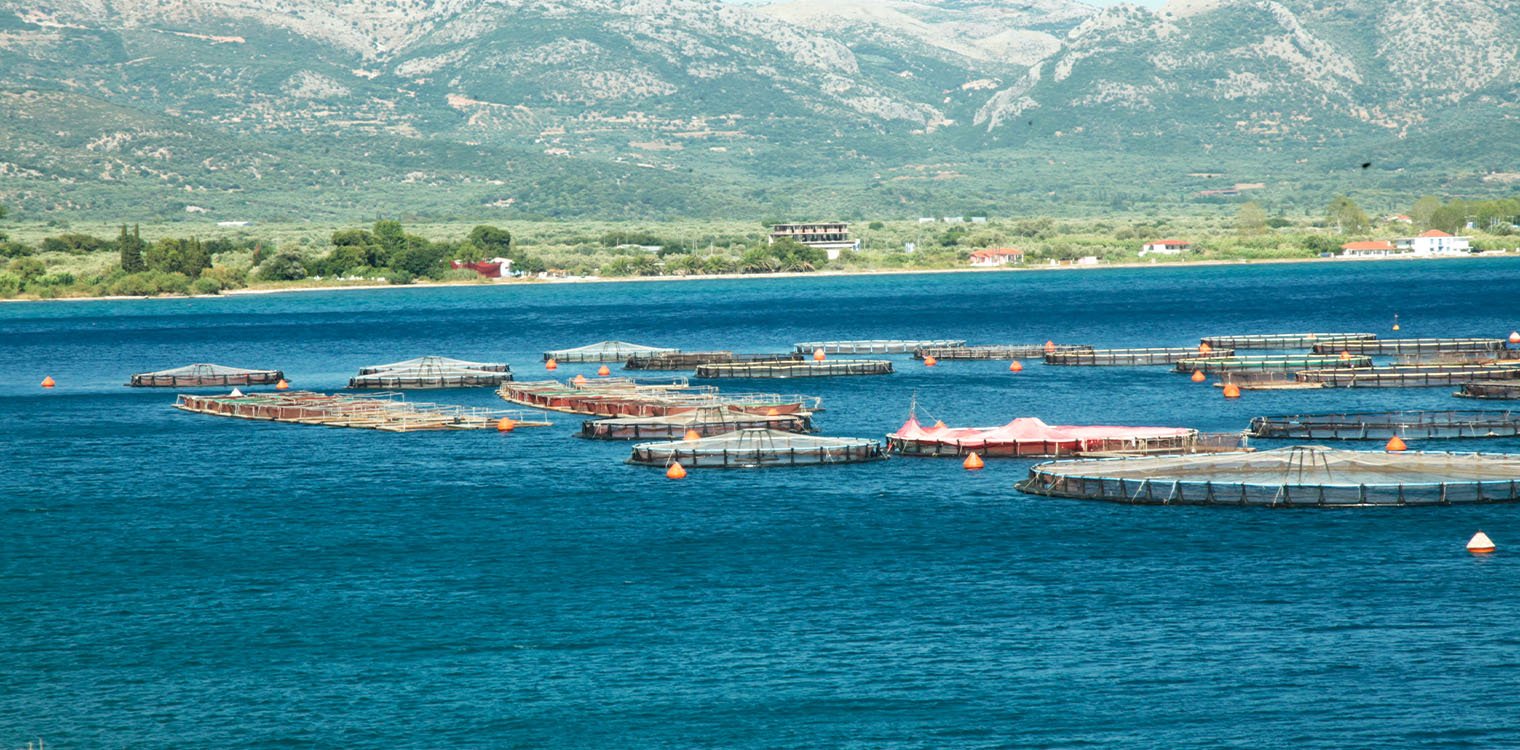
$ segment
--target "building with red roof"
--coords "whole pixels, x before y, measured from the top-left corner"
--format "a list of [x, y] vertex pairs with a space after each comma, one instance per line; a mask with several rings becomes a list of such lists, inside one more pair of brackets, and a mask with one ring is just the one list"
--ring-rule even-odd
[[1394, 239], [1395, 247], [1418, 256], [1463, 254], [1471, 252], [1470, 238], [1452, 235], [1443, 231], [1433, 229], [1422, 233], [1416, 237]]
[[1025, 254], [1022, 250], [1014, 248], [998, 248], [994, 249], [982, 249], [971, 252], [969, 259], [972, 267], [999, 267], [1014, 264], [1022, 264], [1025, 259]]

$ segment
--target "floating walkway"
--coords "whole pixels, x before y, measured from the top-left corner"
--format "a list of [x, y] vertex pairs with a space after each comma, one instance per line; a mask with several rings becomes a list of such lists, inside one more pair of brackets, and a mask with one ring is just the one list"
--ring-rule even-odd
[[1461, 384], [1460, 390], [1452, 395], [1465, 398], [1493, 400], [1505, 400], [1520, 399], [1520, 383], [1509, 384], [1497, 382], [1469, 382]]
[[513, 380], [508, 365], [493, 363], [475, 363], [439, 357], [423, 357], [396, 364], [363, 368], [356, 377], [350, 379], [347, 387], [351, 389], [375, 389], [396, 390], [494, 387]]
[[560, 363], [598, 363], [625, 362], [631, 358], [659, 354], [677, 353], [677, 349], [654, 347], [619, 341], [603, 341], [591, 345], [570, 349], [543, 352], [543, 360], [548, 361], [553, 360]]
[[684, 468], [746, 468], [855, 463], [879, 460], [885, 457], [882, 444], [877, 441], [858, 438], [811, 436], [765, 429], [747, 429], [723, 435], [692, 440], [640, 444], [633, 447], [628, 463], [663, 467], [678, 461]]
[[1520, 364], [1503, 365], [1446, 366], [1442, 365], [1396, 365], [1378, 368], [1353, 368], [1308, 370], [1296, 372], [1296, 378], [1302, 382], [1320, 383], [1326, 387], [1420, 387], [1449, 386], [1482, 380], [1520, 380]]
[[267, 394], [242, 394], [235, 391], [231, 394], [216, 396], [179, 395], [175, 407], [181, 410], [218, 416], [309, 425], [372, 429], [390, 432], [497, 429], [500, 419], [509, 418], [522, 427], [551, 425], [540, 417], [513, 410], [498, 410], [408, 402], [399, 393], [357, 394], [326, 394], [307, 392], [290, 392]]
[[624, 368], [630, 370], [669, 371], [695, 370], [699, 365], [754, 362], [801, 361], [803, 356], [794, 352], [766, 354], [736, 354], [730, 351], [712, 351], [708, 352], [676, 352], [633, 356], [624, 363]]
[[695, 378], [702, 379], [738, 378], [755, 379], [767, 379], [880, 375], [893, 374], [892, 362], [885, 360], [850, 360], [797, 361], [780, 361], [703, 365], [696, 367]]
[[1416, 506], [1520, 502], [1520, 455], [1352, 451], [1315, 447], [1294, 447], [1253, 453], [1231, 453], [1199, 456], [1092, 459], [1042, 463], [1031, 468], [1028, 477], [1016, 486], [1022, 492], [1044, 496], [1102, 500], [1124, 504], [1185, 505], [1248, 505], [1283, 508], [1314, 507]]
[[1088, 345], [1058, 345], [1051, 349], [1039, 344], [1027, 345], [1006, 344], [950, 347], [928, 347], [917, 349], [913, 352], [913, 358], [921, 360], [930, 355], [939, 360], [995, 360], [1038, 359], [1043, 357], [1049, 352], [1093, 351], [1093, 347]]
[[1298, 356], [1282, 356], [1198, 357], [1179, 360], [1175, 366], [1176, 371], [1186, 373], [1201, 371], [1207, 375], [1225, 373], [1261, 371], [1283, 371], [1288, 372], [1301, 370], [1362, 367], [1369, 368], [1374, 364], [1369, 356], [1350, 357], [1302, 355]]
[[806, 434], [812, 430], [811, 415], [805, 412], [771, 415], [752, 413], [730, 405], [702, 407], [684, 413], [667, 416], [620, 418], [585, 421], [582, 425], [581, 438], [604, 440], [679, 440], [694, 432], [701, 437], [720, 435], [746, 429], [763, 429]]
[[1401, 339], [1363, 340], [1314, 345], [1315, 353], [1331, 354], [1345, 351], [1354, 354], [1381, 355], [1402, 355], [1442, 353], [1464, 351], [1498, 351], [1506, 348], [1508, 342], [1504, 339], [1472, 338], [1409, 338]]
[[182, 367], [159, 371], [133, 374], [127, 385], [131, 387], [218, 387], [275, 385], [286, 378], [281, 370], [265, 370], [245, 369], [205, 363], [198, 363]]
[[1215, 348], [1273, 350], [1309, 349], [1318, 345], [1329, 345], [1333, 346], [1352, 341], [1368, 341], [1376, 339], [1378, 335], [1371, 333], [1290, 333], [1284, 334], [1233, 335], [1202, 337], [1201, 343]]
[[965, 340], [940, 339], [942, 340], [852, 340], [799, 342], [794, 345], [795, 352], [809, 356], [820, 349], [826, 354], [878, 354], [911, 353], [919, 349], [960, 347], [966, 344]]
[[1177, 454], [1216, 450], [1240, 450], [1243, 446], [1239, 433], [1225, 436], [1203, 436], [1196, 430], [1187, 428], [1108, 426], [1051, 426], [1036, 418], [1019, 418], [999, 427], [977, 428], [951, 428], [938, 423], [930, 428], [923, 427], [914, 416], [897, 431], [886, 436], [890, 450], [901, 455], [945, 457], [964, 456], [974, 452], [983, 457], [1052, 457], [1103, 454]]
[[1044, 360], [1047, 365], [1106, 366], [1173, 365], [1184, 359], [1204, 357], [1227, 357], [1233, 355], [1233, 349], [1216, 349], [1209, 353], [1201, 353], [1198, 347], [1166, 347], [1162, 348], [1133, 348], [1056, 351], [1044, 354]]
[[1249, 426], [1252, 437], [1279, 439], [1384, 440], [1394, 437], [1405, 439], [1444, 439], [1510, 437], [1520, 436], [1520, 413], [1504, 410], [1498, 411], [1469, 410], [1465, 411], [1407, 411], [1267, 416], [1254, 418]]
[[769, 415], [811, 413], [820, 410], [821, 399], [805, 396], [757, 393], [719, 394], [717, 389], [709, 386], [690, 386], [682, 379], [669, 383], [640, 383], [623, 379], [563, 383], [555, 380], [505, 383], [497, 390], [500, 397], [508, 402], [539, 409], [600, 417], [652, 417], [682, 414], [702, 407], [729, 406], [745, 412]]

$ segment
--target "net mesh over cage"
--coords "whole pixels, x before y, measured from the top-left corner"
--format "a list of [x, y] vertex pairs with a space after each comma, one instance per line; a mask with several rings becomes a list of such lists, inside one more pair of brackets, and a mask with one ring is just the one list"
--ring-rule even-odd
[[786, 432], [803, 433], [812, 431], [811, 414], [806, 412], [770, 415], [751, 412], [729, 405], [699, 407], [691, 411], [664, 416], [619, 418], [585, 421], [582, 426], [581, 437], [608, 440], [628, 440], [683, 439], [690, 431], [704, 437], [726, 434], [745, 429], [766, 429]]
[[437, 356], [425, 356], [394, 363], [364, 367], [358, 371], [358, 375], [369, 375], [389, 370], [408, 369], [420, 367], [456, 367], [491, 372], [510, 372], [510, 366], [504, 363], [490, 363], [469, 361]]
[[1453, 394], [1459, 397], [1477, 399], [1507, 400], [1520, 399], [1520, 383], [1478, 382], [1467, 382], [1461, 384], [1460, 390]]
[[1471, 366], [1449, 365], [1394, 365], [1386, 367], [1302, 370], [1296, 373], [1296, 379], [1302, 382], [1319, 383], [1327, 387], [1425, 387], [1457, 385], [1478, 380], [1520, 380], [1520, 365], [1477, 365]]
[[1344, 507], [1433, 505], [1520, 502], [1520, 456], [1497, 454], [1347, 451], [1315, 446], [1298, 446], [1254, 453], [1231, 453], [1195, 456], [1086, 459], [1036, 464], [1017, 488], [1031, 494], [1136, 504], [1253, 505], [1276, 507]]
[[991, 360], [1036, 359], [1042, 358], [1048, 351], [1068, 352], [1073, 351], [1092, 351], [1093, 347], [1089, 345], [1057, 345], [1048, 350], [1043, 344], [1001, 344], [951, 347], [925, 347], [914, 350], [913, 357], [921, 360], [929, 356], [943, 360]]
[[553, 360], [563, 363], [597, 363], [624, 362], [633, 357], [660, 354], [678, 353], [678, 349], [655, 347], [614, 340], [610, 340], [576, 348], [543, 352], [544, 361]]
[[1233, 349], [1219, 349], [1206, 353], [1195, 347], [1155, 347], [1151, 348], [1129, 348], [1062, 351], [1058, 349], [1044, 354], [1045, 364], [1076, 366], [1119, 366], [1174, 365], [1181, 359], [1207, 357], [1227, 357], [1233, 355]]
[[133, 374], [128, 385], [132, 387], [178, 387], [274, 385], [285, 378], [281, 370], [262, 370], [238, 368], [206, 363], [198, 363], [182, 367], [153, 372]]
[[1406, 338], [1402, 339], [1381, 339], [1348, 341], [1331, 344], [1318, 344], [1313, 348], [1316, 353], [1337, 353], [1348, 350], [1351, 354], [1384, 355], [1419, 354], [1439, 352], [1468, 351], [1496, 351], [1506, 348], [1508, 342], [1504, 339], [1476, 338]]
[[844, 376], [879, 375], [893, 374], [892, 362], [884, 360], [842, 359], [818, 361], [779, 361], [701, 365], [696, 368], [695, 377], [701, 379], [737, 378], [768, 379]]
[[1252, 436], [1262, 438], [1299, 439], [1382, 440], [1397, 436], [1404, 439], [1432, 439], [1510, 437], [1520, 435], [1520, 413], [1504, 410], [1449, 410], [1445, 411], [1407, 411], [1317, 414], [1255, 417], [1249, 428]]
[[486, 370], [454, 363], [459, 361], [435, 357], [425, 357], [408, 363], [401, 363], [391, 368], [366, 368], [357, 376], [349, 380], [348, 387], [352, 389], [430, 389], [498, 386], [513, 379], [505, 365], [493, 365], [502, 369]]
[[1212, 356], [1184, 358], [1175, 363], [1176, 372], [1202, 371], [1206, 374], [1261, 371], [1293, 371], [1319, 369], [1354, 368], [1369, 368], [1374, 364], [1369, 356], [1356, 356], [1350, 357], [1305, 355], [1301, 356]]
[[665, 466], [677, 461], [685, 468], [746, 468], [867, 462], [884, 458], [881, 442], [861, 438], [812, 436], [765, 429], [747, 429], [723, 435], [693, 440], [640, 444], [633, 447], [630, 463], [655, 466]]
[[819, 350], [827, 354], [873, 354], [910, 353], [919, 349], [935, 347], [960, 347], [966, 344], [965, 340], [945, 339], [933, 339], [931, 340], [845, 340], [798, 342], [794, 344], [795, 351], [802, 354], [811, 354]]
[[[1083, 426], [1049, 425], [1036, 418], [1017, 418], [1004, 425], [984, 428], [955, 428], [939, 424], [925, 428], [913, 416], [895, 432], [886, 436], [891, 450], [901, 455], [920, 456], [963, 456], [974, 452], [983, 457], [1035, 457], [1070, 456], [1093, 453], [1191, 452], [1201, 447], [1199, 431], [1188, 428], [1116, 426]], [[1233, 435], [1228, 448], [1240, 448], [1239, 435]]]
[[709, 386], [690, 386], [684, 378], [674, 378], [664, 384], [613, 378], [564, 383], [555, 380], [504, 383], [497, 394], [509, 402], [546, 410], [605, 417], [650, 417], [684, 413], [701, 407], [725, 405], [760, 414], [787, 414], [819, 411], [822, 399], [810, 396], [762, 393], [720, 394], [717, 388]]
[[1289, 333], [1287, 334], [1260, 334], [1208, 336], [1202, 338], [1200, 342], [1216, 349], [1221, 348], [1271, 350], [1308, 349], [1319, 345], [1336, 345], [1352, 341], [1376, 340], [1377, 335], [1372, 333]]
[[350, 394], [327, 394], [298, 391], [278, 393], [244, 394], [235, 392], [217, 396], [180, 395], [175, 406], [181, 410], [218, 416], [299, 424], [370, 429], [393, 432], [497, 429], [502, 418], [510, 418], [519, 426], [548, 426], [548, 421], [521, 411], [488, 409], [426, 403], [406, 402], [400, 393]]
[[647, 370], [658, 371], [693, 370], [700, 365], [757, 362], [768, 362], [801, 360], [801, 355], [794, 352], [767, 354], [737, 354], [731, 351], [711, 351], [709, 352], [682, 352], [639, 355], [628, 358], [624, 364], [624, 368], [630, 370]]

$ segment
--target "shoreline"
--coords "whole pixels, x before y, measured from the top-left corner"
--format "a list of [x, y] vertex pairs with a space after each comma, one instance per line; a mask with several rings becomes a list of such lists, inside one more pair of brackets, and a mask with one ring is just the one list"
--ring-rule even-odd
[[679, 282], [729, 280], [749, 280], [891, 276], [991, 273], [1066, 272], [1132, 269], [1176, 269], [1236, 266], [1323, 263], [1411, 262], [1416, 261], [1520, 258], [1520, 253], [1494, 252], [1440, 257], [1327, 257], [1105, 263], [1093, 265], [1077, 265], [1073, 264], [974, 268], [834, 270], [753, 274], [699, 274], [671, 276], [538, 278], [489, 281], [454, 281], [405, 284], [361, 284], [280, 288], [246, 288], [205, 295], [187, 295], [71, 297], [48, 299], [2, 299], [0, 303], [29, 303], [211, 299], [247, 296], [327, 292], [484, 287], [493, 288], [544, 285]]

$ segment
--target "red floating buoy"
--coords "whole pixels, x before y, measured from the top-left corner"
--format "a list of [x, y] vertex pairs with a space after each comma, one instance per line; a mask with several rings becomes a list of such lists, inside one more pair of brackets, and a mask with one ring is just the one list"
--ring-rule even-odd
[[577, 386], [582, 386], [586, 384], [587, 380], [584, 375], [578, 373], [572, 381], [573, 384]]
[[1520, 331], [1512, 331], [1508, 338], [1508, 343], [1516, 345], [1520, 345]]
[[1386, 443], [1385, 450], [1389, 452], [1399, 452], [1407, 450], [1408, 446], [1399, 436], [1395, 435]]
[[813, 361], [825, 361], [826, 357], [826, 354], [822, 348], [817, 348], [813, 353]]
[[284, 379], [280, 379], [275, 386], [275, 390], [288, 390], [290, 387], [289, 383]]
[[1047, 340], [1044, 345], [1044, 351], [1047, 353], [1053, 352], [1056, 350], [1056, 346], [1052, 340]]
[[1496, 546], [1492, 540], [1483, 531], [1479, 530], [1469, 541], [1466, 546], [1467, 551], [1474, 554], [1488, 554], [1492, 553], [1496, 550]]
[[612, 373], [607, 365], [602, 365], [597, 372], [598, 377], [607, 377]]
[[923, 360], [924, 366], [929, 367], [933, 367], [937, 365], [937, 359], [931, 355], [926, 355]]
[[509, 417], [502, 417], [497, 423], [496, 427], [499, 432], [512, 432], [516, 427], [516, 422]]
[[51, 376], [46, 376], [41, 382], [41, 388], [54, 388], [56, 384], [54, 380]]
[[1207, 381], [1207, 376], [1200, 370], [1195, 370], [1192, 374], [1190, 380], [1195, 383], [1201, 383]]
[[672, 462], [667, 469], [666, 473], [666, 477], [673, 480], [678, 480], [683, 479], [687, 476], [687, 472], [679, 462]]
[[557, 370], [558, 366], [557, 359], [551, 358], [546, 361], [545, 365], [545, 369], [550, 371]]
[[1024, 368], [1020, 361], [1014, 360], [1009, 364], [1008, 371], [1016, 373], [1021, 372]]
[[1241, 392], [1239, 386], [1233, 383], [1227, 383], [1223, 389], [1223, 396], [1228, 399], [1233, 399], [1240, 398]]
[[971, 452], [963, 462], [963, 468], [972, 471], [983, 469], [985, 464], [982, 458], [975, 452]]

